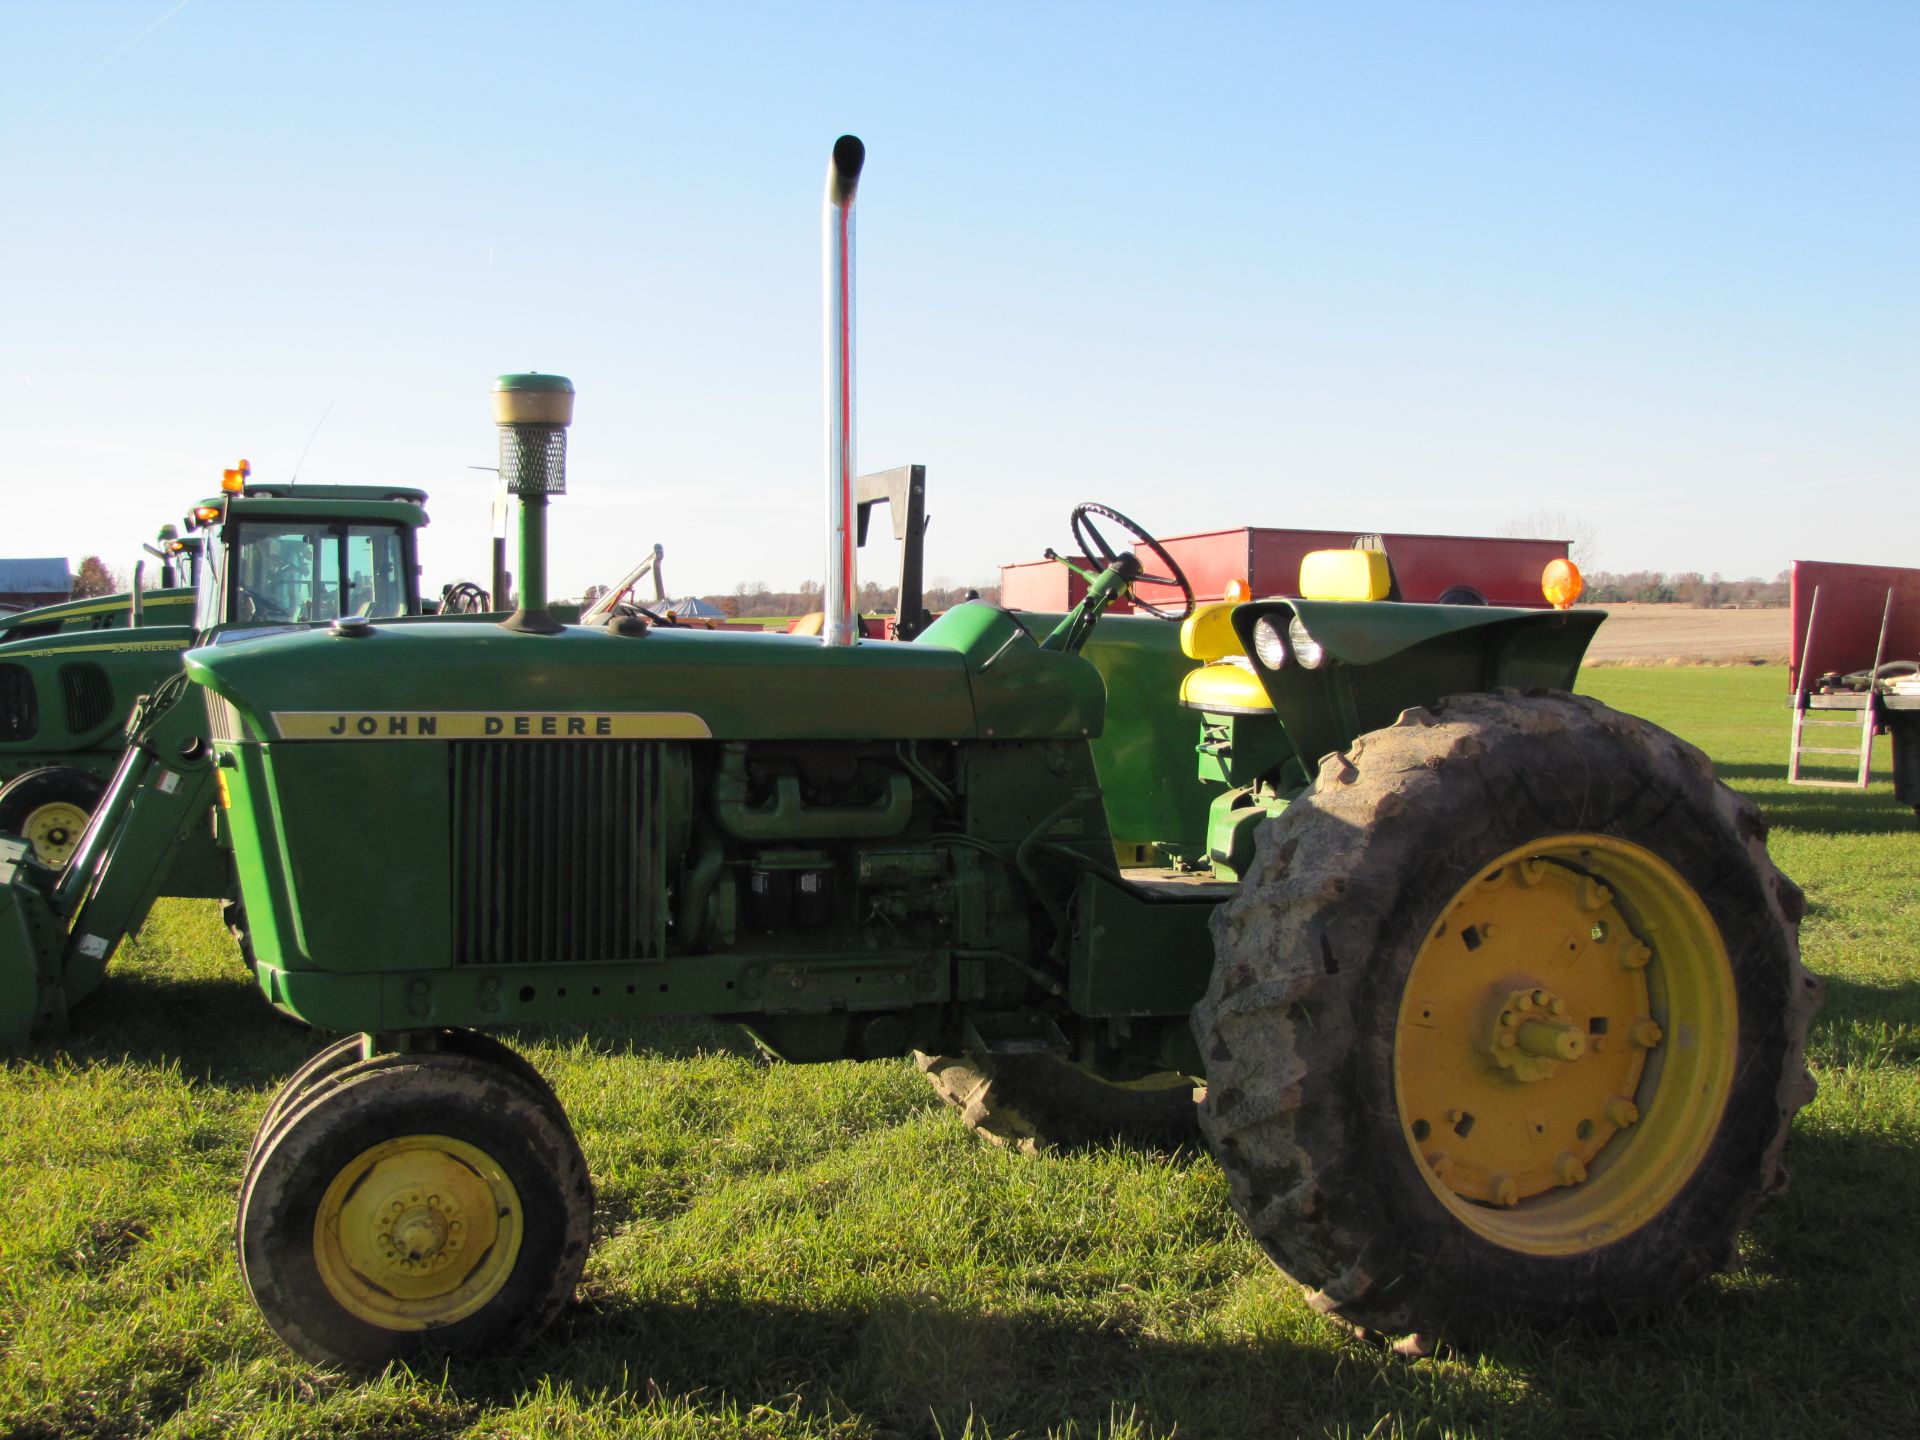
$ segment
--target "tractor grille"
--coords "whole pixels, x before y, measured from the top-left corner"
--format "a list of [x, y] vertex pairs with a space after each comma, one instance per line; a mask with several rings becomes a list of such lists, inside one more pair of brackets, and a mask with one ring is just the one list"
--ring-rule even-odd
[[647, 741], [553, 742], [453, 742], [450, 746], [454, 872], [454, 961], [460, 965], [650, 959], [663, 954], [665, 901], [659, 745]]
[[76, 663], [62, 666], [59, 672], [69, 733], [79, 735], [92, 730], [109, 718], [113, 705], [113, 691], [104, 668], [96, 663]]
[[216, 740], [236, 743], [245, 738], [238, 710], [230, 702], [207, 691], [206, 702], [210, 737]]

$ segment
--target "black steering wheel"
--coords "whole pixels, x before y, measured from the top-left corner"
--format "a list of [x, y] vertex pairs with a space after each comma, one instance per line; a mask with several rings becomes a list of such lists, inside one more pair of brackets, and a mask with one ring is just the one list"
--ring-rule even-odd
[[1107, 506], [1090, 502], [1077, 505], [1071, 513], [1070, 528], [1074, 541], [1088, 561], [1097, 561], [1103, 568], [1113, 565], [1119, 556], [1092, 521], [1094, 516], [1113, 522], [1144, 546], [1163, 564], [1169, 573], [1165, 575], [1140, 573], [1133, 582], [1177, 586], [1182, 593], [1183, 607], [1176, 612], [1144, 600], [1135, 592], [1132, 597], [1134, 606], [1163, 619], [1183, 620], [1195, 610], [1195, 595], [1191, 585], [1178, 565], [1161, 543], [1128, 518]]
[[679, 618], [664, 608], [656, 610], [635, 600], [620, 600], [611, 607], [610, 616], [617, 618], [637, 618], [649, 625], [672, 627], [679, 625]]
[[447, 587], [442, 596], [441, 614], [476, 614], [487, 613], [490, 608], [490, 598], [485, 589], [474, 581], [459, 581]]

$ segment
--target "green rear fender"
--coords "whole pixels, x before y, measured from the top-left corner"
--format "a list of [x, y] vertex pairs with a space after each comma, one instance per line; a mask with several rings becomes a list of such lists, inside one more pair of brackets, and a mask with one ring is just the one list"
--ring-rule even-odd
[[[1431, 704], [1446, 695], [1503, 688], [1571, 690], [1586, 649], [1606, 612], [1591, 610], [1558, 612], [1516, 608], [1270, 599], [1241, 604], [1232, 616], [1234, 628], [1296, 752], [1309, 769], [1320, 756], [1347, 748], [1357, 736], [1390, 724], [1406, 709]], [[1289, 644], [1285, 663], [1273, 670], [1257, 659], [1254, 628], [1266, 618], [1285, 636], [1296, 617], [1325, 654], [1315, 669], [1300, 664]]]

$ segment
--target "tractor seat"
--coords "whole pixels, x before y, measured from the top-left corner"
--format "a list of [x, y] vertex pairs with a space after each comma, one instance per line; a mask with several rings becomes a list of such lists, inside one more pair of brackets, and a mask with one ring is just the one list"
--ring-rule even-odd
[[1218, 713], [1237, 714], [1272, 713], [1273, 706], [1232, 628], [1231, 615], [1237, 602], [1221, 601], [1198, 606], [1182, 623], [1180, 635], [1181, 650], [1190, 658], [1207, 662], [1183, 675], [1179, 698], [1183, 707]]
[[1252, 715], [1273, 713], [1273, 704], [1250, 662], [1245, 657], [1225, 657], [1204, 664], [1186, 674], [1182, 680], [1179, 699], [1183, 707], [1215, 713]]

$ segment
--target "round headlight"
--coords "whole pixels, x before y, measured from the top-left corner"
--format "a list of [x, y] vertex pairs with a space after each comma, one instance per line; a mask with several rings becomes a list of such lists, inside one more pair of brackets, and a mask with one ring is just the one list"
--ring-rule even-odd
[[1325, 661], [1324, 648], [1312, 638], [1300, 617], [1296, 615], [1288, 627], [1288, 638], [1295, 657], [1304, 668], [1315, 669]]
[[1271, 618], [1262, 618], [1253, 627], [1253, 637], [1256, 656], [1262, 665], [1271, 670], [1280, 670], [1286, 664], [1288, 657], [1286, 646], [1280, 631]]

